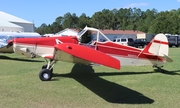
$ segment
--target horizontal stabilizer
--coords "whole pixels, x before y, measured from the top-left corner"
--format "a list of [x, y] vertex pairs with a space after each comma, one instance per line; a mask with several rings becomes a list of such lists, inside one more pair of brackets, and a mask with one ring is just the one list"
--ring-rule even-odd
[[164, 56], [167, 62], [173, 62], [173, 61], [169, 56], [165, 55]]
[[[75, 58], [76, 57], [82, 59], [86, 61], [95, 63], [99, 64], [113, 68], [118, 69], [120, 69], [120, 61], [108, 55], [106, 55], [106, 54], [91, 48], [84, 46], [83, 46], [76, 44], [66, 43], [62, 43], [64, 44], [59, 44], [55, 45], [55, 49], [58, 50], [59, 50], [71, 55]], [[61, 56], [61, 54], [58, 55]]]

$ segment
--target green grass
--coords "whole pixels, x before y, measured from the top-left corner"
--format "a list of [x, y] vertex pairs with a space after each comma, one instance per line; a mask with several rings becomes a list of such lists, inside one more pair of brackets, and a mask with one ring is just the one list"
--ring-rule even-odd
[[172, 63], [166, 63], [162, 69], [167, 70], [163, 72], [155, 71], [151, 66], [129, 67], [121, 67], [121, 70], [117, 70], [101, 66], [88, 67], [88, 66], [75, 65], [71, 63], [59, 62], [55, 65], [54, 70], [54, 76], [52, 81], [44, 82], [40, 81], [38, 75], [42, 65], [46, 63], [44, 61], [42, 58], [32, 59], [25, 58], [19, 55], [13, 54], [0, 54], [0, 107], [3, 108], [145, 108], [179, 108], [180, 104], [180, 64], [179, 59], [180, 61], [180, 48], [170, 48], [170, 57], [175, 61]]

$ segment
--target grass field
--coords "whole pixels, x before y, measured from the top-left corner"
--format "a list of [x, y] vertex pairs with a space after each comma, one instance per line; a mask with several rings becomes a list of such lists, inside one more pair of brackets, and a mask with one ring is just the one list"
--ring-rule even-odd
[[121, 70], [117, 70], [101, 66], [88, 67], [86, 66], [75, 65], [71, 63], [58, 62], [54, 68], [54, 76], [52, 81], [44, 82], [40, 81], [38, 76], [41, 66], [45, 64], [44, 59], [40, 58], [36, 59], [31, 59], [25, 58], [19, 55], [13, 54], [1, 54], [0, 57], [0, 108], [179, 108], [180, 106], [180, 48], [170, 48], [170, 57], [175, 61], [172, 63], [166, 63], [163, 68], [165, 70], [162, 72], [155, 70], [151, 66], [131, 67], [121, 67]]

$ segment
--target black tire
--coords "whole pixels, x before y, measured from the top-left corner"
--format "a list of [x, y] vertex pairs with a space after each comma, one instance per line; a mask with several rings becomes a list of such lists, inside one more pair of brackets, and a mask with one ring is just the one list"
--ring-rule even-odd
[[[42, 68], [43, 69], [47, 69], [47, 65], [43, 65]], [[52, 74], [53, 72], [53, 68], [49, 71], [51, 71]]]
[[39, 74], [39, 77], [41, 81], [47, 81], [51, 80], [52, 76], [52, 72], [50, 70], [46, 69], [42, 69]]
[[47, 68], [47, 64], [45, 65], [44, 66], [43, 64], [42, 69], [46, 69]]

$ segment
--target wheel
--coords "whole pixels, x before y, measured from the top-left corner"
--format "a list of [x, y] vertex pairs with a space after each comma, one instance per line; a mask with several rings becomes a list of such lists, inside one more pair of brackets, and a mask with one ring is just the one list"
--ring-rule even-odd
[[[43, 65], [42, 68], [43, 69], [47, 69], [47, 65]], [[51, 71], [52, 74], [53, 72], [53, 68], [49, 71]]]
[[52, 72], [50, 70], [46, 69], [42, 69], [39, 74], [39, 77], [41, 81], [47, 81], [51, 80], [52, 76]]
[[46, 69], [47, 68], [47, 64], [45, 65], [44, 66], [43, 64], [42, 69]]

